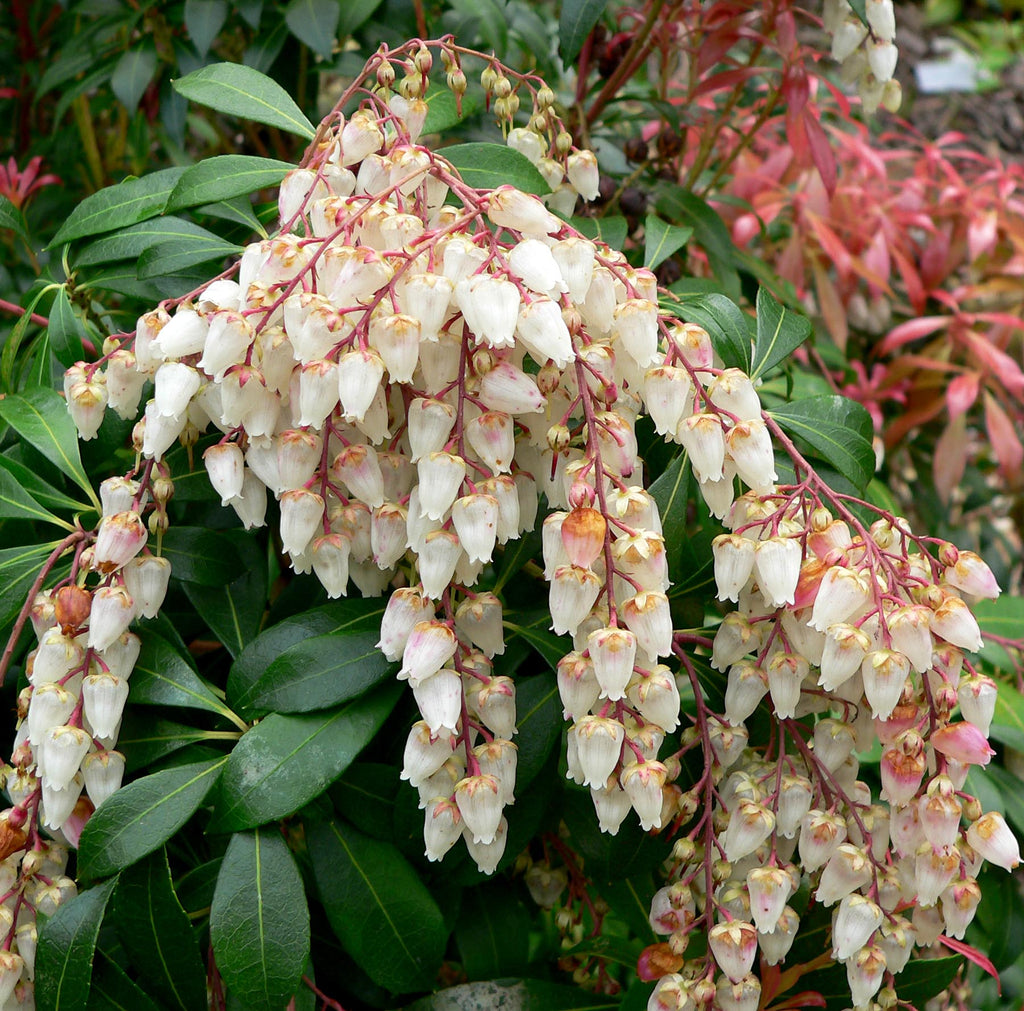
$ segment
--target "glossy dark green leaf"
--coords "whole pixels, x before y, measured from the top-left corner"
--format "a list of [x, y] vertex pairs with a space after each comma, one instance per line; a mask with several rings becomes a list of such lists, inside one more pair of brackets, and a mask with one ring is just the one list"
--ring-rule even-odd
[[863, 24], [868, 26], [868, 23], [866, 13], [866, 0], [850, 0], [850, 4], [851, 8]]
[[174, 892], [166, 850], [162, 848], [120, 874], [113, 902], [114, 921], [120, 941], [147, 988], [169, 1008], [179, 1011], [207, 1011], [206, 974], [190, 921]]
[[48, 249], [76, 239], [106, 233], [157, 216], [163, 212], [168, 197], [187, 168], [183, 166], [177, 166], [148, 174], [141, 178], [132, 178], [88, 196], [77, 205], [58, 231]]
[[656, 215], [649, 213], [646, 218], [644, 233], [644, 266], [650, 269], [654, 269], [684, 246], [693, 234], [692, 227], [669, 224]]
[[224, 24], [228, 14], [228, 5], [226, 0], [186, 0], [184, 10], [184, 23], [190, 37], [201, 57], [205, 56]]
[[448, 933], [440, 909], [411, 866], [392, 845], [365, 836], [340, 821], [316, 824], [308, 834], [308, 844], [317, 888], [333, 930], [344, 949], [377, 984], [396, 994], [430, 987], [442, 960]]
[[668, 467], [649, 487], [649, 492], [657, 505], [662, 524], [667, 559], [670, 571], [675, 570], [686, 540], [687, 533], [690, 490], [690, 469], [685, 451], [679, 452]]
[[221, 758], [167, 769], [129, 783], [104, 802], [91, 817], [81, 835], [78, 859], [79, 875], [85, 878], [98, 878], [120, 871], [153, 852], [176, 833], [201, 805], [220, 774], [227, 759]]
[[759, 288], [756, 303], [756, 334], [753, 357], [751, 378], [756, 379], [770, 371], [773, 367], [786, 359], [811, 335], [811, 321], [784, 307], [764, 288]]
[[381, 3], [381, 0], [347, 0], [341, 7], [341, 14], [337, 29], [339, 37], [347, 37], [368, 20]]
[[598, 218], [582, 217], [570, 217], [569, 224], [585, 237], [603, 242], [615, 249], [621, 249], [628, 234], [628, 222], [625, 217], [614, 215], [609, 215]]
[[525, 192], [540, 195], [550, 192], [550, 188], [534, 165], [521, 153], [502, 144], [478, 142], [445, 147], [440, 153], [456, 169], [466, 185], [478, 189], [490, 189], [509, 184]]
[[212, 203], [251, 193], [267, 187], [277, 186], [288, 172], [294, 167], [293, 163], [247, 155], [221, 155], [206, 159], [187, 169], [170, 195], [167, 202], [167, 210], [171, 211], [203, 204]]
[[154, 44], [146, 39], [129, 47], [122, 55], [115, 66], [110, 80], [111, 90], [130, 113], [134, 113], [157, 69], [159, 61]]
[[204, 528], [172, 525], [163, 537], [163, 554], [171, 561], [173, 577], [186, 582], [192, 582], [207, 586], [219, 586], [226, 580], [233, 580], [242, 574], [243, 566], [241, 560], [230, 539], [220, 532]]
[[505, 621], [505, 625], [508, 630], [521, 637], [540, 653], [552, 671], [557, 670], [557, 664], [568, 650], [565, 640], [549, 631], [550, 619], [545, 616], [538, 620], [536, 611], [527, 615], [510, 614]]
[[137, 711], [130, 707], [125, 712], [118, 738], [118, 748], [125, 753], [128, 773], [135, 772], [182, 748], [208, 739], [208, 731], [169, 720], [153, 719], [152, 712]]
[[223, 857], [218, 857], [194, 868], [183, 875], [175, 884], [176, 893], [182, 906], [192, 919], [197, 919], [198, 915], [208, 911], [213, 899], [217, 880]]
[[170, 276], [148, 279], [138, 279], [136, 262], [119, 262], [89, 273], [88, 279], [79, 286], [81, 290], [113, 292], [152, 303], [162, 299], [179, 297], [209, 282], [209, 272], [200, 268], [187, 273], [183, 272]]
[[55, 914], [42, 925], [39, 934], [35, 965], [35, 1001], [40, 1011], [86, 1011], [88, 1005], [93, 961], [100, 928], [108, 902], [117, 882], [116, 878], [99, 886], [82, 892], [58, 908]]
[[9, 471], [0, 467], [0, 519], [15, 519], [40, 522], [62, 526], [69, 530], [73, 530], [72, 526], [51, 513], [34, 500]]
[[49, 508], [80, 512], [92, 510], [92, 506], [72, 498], [53, 486], [36, 472], [8, 455], [0, 454], [0, 468], [8, 472], [22, 488], [29, 492], [36, 501]]
[[252, 1011], [281, 1011], [300, 984], [302, 973], [310, 948], [310, 919], [302, 881], [289, 848], [275, 827], [233, 835], [221, 866], [210, 914], [210, 936], [218, 968], [229, 989]]
[[559, 745], [563, 728], [562, 707], [556, 681], [551, 675], [539, 675], [534, 677], [518, 678], [516, 696], [518, 733], [515, 739], [518, 748], [517, 765], [517, 789], [525, 789], [531, 784], [544, 765], [552, 751]]
[[7, 548], [0, 550], [0, 584], [5, 590], [0, 596], [0, 630], [6, 631], [7, 626], [14, 620], [23, 605], [27, 591], [34, 581], [47, 556], [57, 547], [56, 543]]
[[874, 473], [875, 456], [872, 444], [873, 428], [870, 416], [863, 406], [845, 397], [837, 395], [826, 395], [799, 400], [772, 410], [770, 415], [784, 430], [808, 443], [822, 458], [850, 480], [859, 489], [865, 488]]
[[54, 389], [37, 387], [12, 394], [0, 399], [0, 417], [24, 439], [37, 449], [61, 471], [83, 489], [95, 505], [99, 504], [81, 461], [76, 430], [63, 399]]
[[48, 332], [51, 348], [62, 364], [68, 367], [83, 359], [82, 337], [84, 332], [84, 327], [69, 298], [66, 286], [60, 286], [50, 310]]
[[212, 831], [234, 831], [259, 825], [291, 814], [320, 794], [340, 775], [371, 740], [391, 711], [401, 693], [401, 686], [395, 682], [335, 710], [303, 715], [270, 714], [245, 734], [232, 751], [218, 790], [211, 827]]
[[185, 237], [200, 237], [210, 241], [223, 241], [214, 233], [186, 219], [168, 215], [142, 222], [96, 240], [83, 247], [74, 258], [75, 265], [79, 267], [127, 259], [136, 259], [147, 249], [158, 244]]
[[[1004, 593], [998, 600], [979, 600], [972, 608], [983, 634], [990, 634], [1013, 640], [1019, 638], [1024, 627], [1024, 598]], [[982, 659], [997, 669], [1009, 673], [1015, 670], [1014, 661], [1002, 644], [988, 638], [980, 651]]]
[[430, 87], [425, 99], [428, 109], [422, 132], [423, 135], [444, 132], [478, 111], [481, 105], [480, 99], [471, 91], [466, 93], [462, 98], [460, 115], [454, 92], [439, 83]]
[[327, 634], [378, 629], [385, 604], [379, 600], [357, 598], [353, 597], [308, 610], [279, 622], [264, 631], [248, 645], [232, 666], [227, 683], [227, 698], [241, 713], [252, 709], [254, 688], [268, 667], [288, 650], [309, 639]]
[[678, 185], [670, 184], [659, 187], [655, 205], [657, 212], [667, 221], [679, 224], [689, 224], [694, 228], [694, 241], [703, 248], [707, 254], [712, 271], [730, 298], [738, 299], [740, 295], [740, 281], [737, 269], [738, 255], [729, 230], [719, 214], [702, 198]]
[[336, 38], [340, 12], [340, 7], [337, 0], [291, 0], [285, 11], [285, 20], [293, 35], [324, 59], [331, 57]]
[[131, 700], [133, 704], [174, 706], [202, 710], [224, 715], [227, 707], [174, 648], [160, 636], [151, 633], [142, 635], [142, 648], [131, 678]]
[[394, 674], [399, 666], [389, 662], [377, 646], [380, 631], [332, 633], [307, 640], [292, 647], [274, 661], [253, 688], [252, 707], [282, 713], [300, 713], [326, 709], [357, 697]]
[[12, 230], [18, 235], [22, 237], [26, 236], [25, 222], [20, 210], [5, 196], [0, 195], [0, 230], [6, 229]]
[[739, 368], [748, 373], [750, 368], [752, 320], [741, 311], [734, 301], [719, 293], [709, 293], [685, 298], [677, 308], [678, 315], [687, 322], [695, 323], [707, 330], [716, 350], [726, 366]]
[[455, 939], [466, 976], [471, 980], [484, 980], [502, 977], [514, 977], [523, 973], [528, 963], [529, 951], [530, 918], [518, 894], [506, 882], [492, 881], [465, 892], [455, 930]]
[[12, 391], [14, 387], [14, 378], [20, 347], [30, 327], [39, 325], [33, 321], [33, 315], [39, 303], [52, 287], [43, 286], [30, 298], [23, 311], [6, 337], [0, 356], [0, 386], [5, 391]]
[[219, 63], [204, 67], [174, 82], [174, 89], [190, 100], [220, 112], [277, 127], [311, 140], [315, 133], [314, 128], [284, 89], [270, 78], [247, 66], [229, 63]]
[[192, 582], [184, 584], [185, 591], [196, 610], [233, 657], [238, 657], [244, 649], [258, 634], [266, 605], [268, 589], [266, 551], [251, 537], [241, 532], [231, 531], [221, 535], [231, 541], [235, 551], [241, 560], [244, 572], [235, 579], [218, 586], [206, 586]]
[[247, 196], [243, 196], [211, 204], [206, 204], [194, 209], [196, 213], [221, 219], [242, 225], [261, 237], [266, 238], [268, 233], [256, 214]]
[[[1001, 743], [1015, 749], [1024, 751], [1024, 695], [1014, 685], [1004, 681], [999, 684], [994, 713], [989, 736]], [[1018, 630], [1024, 628], [1023, 624], [1017, 626]]]
[[198, 264], [224, 260], [242, 253], [241, 247], [215, 236], [211, 238], [197, 236], [174, 239], [150, 246], [139, 256], [136, 266], [138, 276], [143, 279], [165, 276], [191, 270]]
[[568, 67], [575, 62], [587, 37], [591, 32], [607, 6], [607, 0], [565, 0], [561, 5], [559, 24], [559, 50], [564, 64]]
[[327, 792], [338, 813], [359, 830], [371, 836], [389, 841], [394, 841], [394, 812], [396, 800], [399, 791], [406, 788], [399, 779], [399, 771], [395, 766], [371, 762], [357, 762], [350, 766]]
[[646, 944], [654, 943], [659, 940], [651, 926], [649, 920], [651, 897], [657, 889], [652, 875], [644, 875], [633, 878], [621, 878], [599, 883], [598, 888], [602, 898], [607, 902], [613, 914], [626, 923], [634, 934]]
[[102, 949], [97, 949], [88, 1004], [88, 1011], [162, 1011], [154, 1001], [110, 958], [105, 955]]

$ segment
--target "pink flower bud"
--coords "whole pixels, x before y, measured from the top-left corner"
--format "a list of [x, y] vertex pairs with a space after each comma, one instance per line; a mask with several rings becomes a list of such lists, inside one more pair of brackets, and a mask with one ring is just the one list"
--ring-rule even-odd
[[93, 551], [93, 565], [98, 571], [107, 574], [117, 570], [142, 550], [148, 538], [148, 532], [138, 513], [133, 511], [127, 511], [104, 517], [101, 521]]
[[995, 753], [980, 729], [971, 722], [959, 722], [939, 728], [931, 736], [931, 743], [934, 748], [948, 758], [961, 762], [970, 764], [987, 765]]

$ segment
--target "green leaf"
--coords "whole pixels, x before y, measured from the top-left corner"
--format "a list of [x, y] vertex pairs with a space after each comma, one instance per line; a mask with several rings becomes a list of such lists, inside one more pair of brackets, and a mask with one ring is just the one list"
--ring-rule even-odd
[[310, 140], [315, 136], [314, 128], [284, 89], [268, 77], [244, 65], [228, 63], [217, 63], [202, 68], [172, 83], [175, 90], [190, 100], [221, 112], [277, 127]]
[[162, 216], [132, 226], [94, 241], [83, 247], [74, 258], [75, 266], [80, 267], [126, 259], [137, 259], [146, 249], [158, 244], [185, 237], [200, 237], [210, 242], [223, 240], [214, 233], [188, 220], [173, 216]]
[[83, 359], [82, 337], [84, 332], [84, 327], [69, 298], [66, 286], [62, 285], [58, 290], [49, 314], [49, 324], [47, 331], [53, 352], [66, 368]]
[[25, 335], [30, 327], [37, 325], [32, 318], [34, 312], [40, 301], [55, 286], [45, 285], [35, 293], [7, 336], [0, 354], [0, 387], [6, 391], [12, 390], [14, 386], [13, 380], [18, 352]]
[[246, 155], [222, 155], [209, 158], [187, 169], [170, 195], [167, 202], [168, 211], [226, 200], [235, 197], [249, 194], [266, 187], [277, 186], [294, 165], [288, 162]]
[[516, 695], [518, 733], [516, 740], [518, 750], [517, 773], [517, 785], [521, 788], [527, 787], [540, 772], [552, 751], [560, 743], [563, 724], [561, 702], [556, 682], [549, 675], [518, 679]]
[[250, 201], [245, 197], [237, 197], [226, 201], [221, 201], [214, 204], [206, 204], [196, 208], [196, 213], [225, 220], [245, 226], [261, 237], [266, 238], [268, 234], [265, 228], [256, 215]]
[[13, 621], [23, 605], [27, 591], [34, 581], [47, 556], [56, 548], [57, 543], [50, 543], [7, 548], [0, 551], [0, 584], [4, 591], [0, 596], [0, 629], [6, 630], [7, 626]]
[[720, 216], [706, 201], [675, 183], [659, 187], [655, 205], [657, 212], [668, 221], [693, 225], [695, 241], [706, 251], [713, 272], [729, 296], [738, 299], [740, 295], [740, 279], [736, 268], [737, 251], [728, 228]]
[[176, 833], [202, 804], [227, 761], [227, 757], [170, 768], [134, 781], [123, 787], [110, 797], [95, 811], [82, 832], [78, 856], [79, 875], [84, 878], [98, 878], [120, 871], [153, 852]]
[[339, 38], [346, 38], [369, 19], [376, 9], [380, 6], [381, 0], [347, 0], [341, 6], [341, 15], [337, 29]]
[[395, 766], [369, 762], [357, 762], [350, 766], [328, 791], [330, 798], [336, 809], [344, 818], [362, 832], [389, 842], [395, 838], [394, 817], [396, 798], [400, 790], [406, 789], [399, 779], [399, 771]]
[[291, 814], [320, 794], [341, 774], [370, 742], [393, 708], [401, 693], [401, 685], [392, 684], [332, 711], [303, 715], [270, 714], [245, 733], [232, 751], [218, 790], [210, 831], [222, 832], [254, 827]]
[[137, 984], [132, 981], [122, 969], [99, 949], [96, 954], [88, 1005], [88, 1011], [162, 1011]]
[[471, 980], [485, 980], [498, 977], [513, 977], [522, 974], [528, 965], [531, 922], [525, 908], [517, 894], [506, 882], [491, 881], [466, 891], [460, 908], [455, 930], [455, 938], [466, 976]]
[[0, 468], [0, 519], [16, 519], [45, 522], [63, 527], [70, 531], [74, 529], [72, 525], [60, 519], [41, 506], [22, 487], [8, 470]]
[[172, 526], [163, 537], [163, 554], [172, 562], [172, 576], [185, 582], [191, 582], [206, 586], [219, 586], [226, 580], [233, 580], [242, 574], [243, 567], [238, 553], [230, 539], [220, 532], [200, 527]]
[[154, 44], [147, 40], [132, 45], [120, 58], [114, 68], [110, 83], [114, 94], [130, 113], [134, 113], [142, 97], [156, 72], [159, 62]]
[[142, 253], [137, 262], [137, 276], [141, 279], [160, 277], [190, 270], [197, 264], [223, 260], [241, 254], [242, 248], [216, 236], [210, 238], [196, 236], [181, 238], [151, 246]]
[[614, 215], [608, 215], [600, 218], [582, 217], [573, 217], [569, 218], [569, 224], [585, 237], [603, 242], [614, 249], [620, 249], [625, 242], [628, 232], [628, 222], [625, 217]]
[[610, 882], [601, 883], [598, 887], [602, 897], [608, 904], [614, 915], [623, 920], [637, 936], [646, 944], [655, 943], [658, 939], [650, 924], [649, 919], [651, 901], [650, 897], [656, 889], [652, 878], [648, 875], [644, 877], [630, 878], [620, 878]]
[[542, 195], [550, 192], [550, 188], [533, 164], [521, 153], [502, 144], [477, 142], [462, 144], [444, 148], [439, 152], [457, 171], [466, 185], [476, 189], [493, 189], [505, 184], [509, 184], [527, 193]]
[[267, 629], [245, 648], [230, 670], [227, 685], [227, 699], [242, 713], [252, 708], [253, 690], [267, 668], [285, 651], [307, 639], [326, 634], [350, 631], [378, 629], [385, 605], [379, 600], [352, 598], [334, 602], [293, 616]]
[[125, 753], [128, 772], [135, 772], [187, 745], [201, 742], [209, 738], [210, 731], [169, 720], [154, 720], [151, 714], [134, 712], [130, 707], [125, 713], [118, 737], [118, 747]]
[[398, 665], [389, 662], [376, 645], [380, 636], [378, 631], [332, 633], [307, 640], [287, 650], [273, 662], [253, 688], [252, 706], [257, 709], [286, 713], [304, 713], [328, 708], [357, 697], [395, 673]]
[[867, 20], [866, 13], [866, 0], [850, 0], [850, 5], [853, 11], [864, 25], [870, 27]]
[[23, 438], [38, 450], [85, 491], [92, 503], [99, 508], [99, 503], [80, 459], [76, 430], [63, 399], [56, 391], [42, 386], [0, 398], [0, 417]]
[[751, 319], [729, 298], [716, 292], [689, 297], [684, 297], [677, 310], [678, 315], [685, 321], [698, 324], [707, 330], [716, 350], [726, 366], [739, 368], [749, 374], [751, 349]]
[[191, 924], [174, 891], [166, 851], [163, 847], [122, 873], [119, 878], [113, 904], [114, 920], [119, 938], [134, 967], [155, 995], [170, 1008], [180, 1011], [207, 1011], [206, 974]]
[[756, 333], [751, 378], [756, 379], [771, 370], [774, 366], [783, 361], [811, 335], [811, 321], [785, 308], [764, 288], [759, 288], [756, 301]]
[[266, 605], [268, 589], [266, 555], [261, 546], [248, 535], [232, 532], [222, 535], [230, 538], [245, 567], [242, 575], [219, 586], [205, 586], [192, 582], [184, 583], [184, 589], [192, 604], [233, 657], [238, 657], [244, 649], [258, 634]]
[[865, 488], [874, 473], [875, 456], [872, 444], [873, 427], [870, 416], [863, 406], [845, 397], [837, 395], [823, 395], [800, 400], [772, 410], [769, 415], [787, 432], [800, 437], [817, 451], [823, 459], [852, 481], [859, 490]]
[[324, 59], [331, 58], [336, 38], [340, 12], [338, 0], [293, 0], [285, 10], [285, 20], [291, 32], [311, 49]]
[[454, 93], [439, 81], [428, 90], [426, 100], [428, 110], [422, 131], [423, 135], [445, 132], [479, 110], [481, 103], [478, 97], [471, 92], [467, 92], [462, 98], [460, 115]]
[[52, 509], [60, 509], [78, 512], [90, 510], [91, 506], [72, 498], [56, 488], [22, 463], [4, 454], [0, 454], [0, 468], [8, 472], [37, 502]]
[[302, 881], [289, 848], [275, 827], [233, 835], [220, 869], [210, 915], [210, 937], [219, 971], [230, 989], [250, 1011], [281, 1011], [300, 985], [303, 969], [310, 951], [310, 919]]
[[209, 271], [199, 270], [167, 277], [140, 280], [137, 276], [137, 264], [132, 262], [114, 264], [89, 275], [88, 280], [79, 286], [79, 290], [89, 290], [100, 289], [153, 303], [163, 299], [179, 297], [209, 282]]
[[19, 209], [5, 196], [0, 195], [0, 229], [11, 229], [19, 236], [23, 238], [27, 235], [24, 219]]
[[131, 700], [133, 704], [164, 705], [203, 710], [223, 715], [228, 709], [212, 690], [166, 640], [154, 634], [144, 634], [142, 649], [133, 671], [131, 682]]
[[[994, 635], [1013, 640], [1020, 639], [1024, 626], [1024, 598], [1005, 594], [996, 600], [980, 600], [972, 608], [983, 635]], [[1009, 673], [1015, 670], [1014, 660], [1003, 645], [993, 640], [986, 640], [980, 653], [981, 657], [995, 668]]]
[[999, 683], [990, 736], [1001, 743], [1016, 750], [1024, 751], [1024, 696], [1013, 684], [1003, 681]]
[[654, 269], [686, 244], [693, 233], [693, 228], [669, 224], [654, 214], [648, 213], [645, 223], [645, 241], [644, 266], [650, 269]]
[[911, 960], [897, 978], [897, 986], [900, 999], [915, 1007], [922, 1008], [934, 997], [950, 985], [964, 961], [963, 956], [955, 955], [940, 958], [916, 959]]
[[690, 471], [685, 451], [677, 454], [670, 464], [649, 487], [649, 492], [657, 504], [662, 523], [667, 562], [671, 571], [676, 567], [687, 538]]
[[561, 6], [559, 25], [559, 49], [564, 65], [568, 67], [575, 62], [587, 37], [601, 16], [607, 5], [607, 0], [564, 0]]
[[152, 218], [162, 213], [170, 193], [186, 170], [185, 166], [176, 166], [149, 174], [141, 178], [131, 178], [86, 197], [75, 207], [47, 248], [52, 248], [76, 239], [108, 232]]
[[186, 0], [184, 11], [184, 22], [187, 31], [200, 56], [204, 58], [224, 24], [228, 14], [228, 6], [225, 0]]
[[40, 1011], [85, 1011], [88, 1005], [93, 961], [100, 928], [108, 902], [116, 884], [116, 878], [97, 887], [82, 892], [61, 906], [40, 928], [35, 966], [35, 1001]]
[[333, 821], [314, 826], [307, 836], [315, 881], [330, 924], [342, 947], [377, 984], [396, 994], [431, 987], [444, 954], [447, 932], [440, 909], [411, 866], [392, 845], [365, 836], [341, 822]]

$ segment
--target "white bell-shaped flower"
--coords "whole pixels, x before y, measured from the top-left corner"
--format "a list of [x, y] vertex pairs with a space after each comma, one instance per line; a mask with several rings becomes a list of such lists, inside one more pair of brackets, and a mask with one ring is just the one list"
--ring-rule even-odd
[[458, 673], [446, 668], [413, 683], [413, 692], [416, 703], [423, 718], [429, 727], [432, 734], [447, 736], [455, 732], [461, 714], [462, 694], [462, 682]]
[[119, 752], [110, 750], [103, 750], [87, 754], [82, 764], [82, 773], [85, 788], [92, 803], [97, 807], [120, 788], [125, 770], [125, 756]]
[[171, 563], [167, 558], [150, 555], [136, 557], [126, 564], [122, 570], [125, 586], [135, 605], [136, 614], [148, 618], [156, 617], [166, 596], [171, 574]]
[[49, 728], [43, 736], [37, 752], [37, 763], [38, 771], [44, 783], [54, 790], [63, 790], [70, 784], [91, 744], [91, 737], [81, 727], [63, 725]]
[[[394, 591], [388, 601], [382, 618], [380, 639], [377, 644], [388, 660], [393, 662], [402, 658], [410, 635], [416, 624], [427, 619], [433, 614], [434, 606], [430, 599], [417, 587], [403, 587]], [[438, 666], [438, 670], [454, 653], [454, 635], [445, 635], [446, 649], [450, 645], [452, 651], [444, 655]]]
[[477, 344], [497, 349], [515, 347], [514, 333], [519, 312], [520, 296], [518, 289], [510, 281], [485, 273], [472, 275], [460, 281], [455, 288], [455, 300], [470, 331], [475, 335]]
[[451, 505], [451, 519], [464, 551], [471, 561], [489, 562], [496, 542], [498, 514], [498, 502], [492, 495], [474, 493], [459, 498]]
[[299, 488], [282, 493], [280, 500], [280, 535], [284, 550], [293, 555], [297, 555], [305, 550], [322, 522], [324, 513], [324, 500], [320, 495], [307, 489]]
[[107, 673], [88, 675], [82, 682], [82, 697], [84, 714], [93, 729], [94, 736], [101, 738], [111, 738], [115, 736], [129, 692], [127, 681]]

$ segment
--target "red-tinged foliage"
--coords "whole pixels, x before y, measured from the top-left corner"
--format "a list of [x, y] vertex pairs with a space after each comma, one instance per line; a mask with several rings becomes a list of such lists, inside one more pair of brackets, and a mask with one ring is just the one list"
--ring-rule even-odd
[[993, 963], [981, 952], [966, 942], [941, 934], [938, 939], [939, 943], [962, 955], [981, 968], [996, 980], [997, 990], [1001, 995], [1002, 990], [998, 972]]
[[32, 195], [46, 186], [60, 183], [60, 179], [54, 174], [40, 174], [43, 160], [40, 155], [31, 159], [23, 170], [19, 169], [16, 161], [12, 156], [5, 165], [0, 164], [0, 195], [4, 196], [17, 208], [22, 208]]

